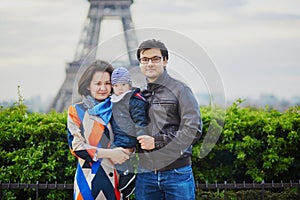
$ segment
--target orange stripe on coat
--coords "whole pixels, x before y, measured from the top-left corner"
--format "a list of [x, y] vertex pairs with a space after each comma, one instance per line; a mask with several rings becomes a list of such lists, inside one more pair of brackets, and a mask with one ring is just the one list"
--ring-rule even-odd
[[81, 193], [79, 193], [76, 199], [77, 200], [84, 200]]
[[[103, 135], [104, 129], [104, 125], [103, 125], [98, 122], [94, 121], [94, 122], [90, 135], [88, 139], [89, 140], [89, 144], [93, 146], [97, 146]], [[87, 149], [87, 151], [91, 157], [92, 158], [94, 157], [96, 150], [97, 149]]]
[[73, 121], [76, 125], [78, 127], [80, 127], [81, 122], [79, 118], [75, 107], [73, 106], [69, 106], [68, 113], [69, 111], [69, 115]]
[[78, 158], [79, 158], [76, 154], [73, 149], [70, 148], [70, 150], [71, 154]]

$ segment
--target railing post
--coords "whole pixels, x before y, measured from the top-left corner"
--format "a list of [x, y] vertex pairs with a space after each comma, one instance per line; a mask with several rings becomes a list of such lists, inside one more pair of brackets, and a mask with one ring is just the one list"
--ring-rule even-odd
[[[246, 183], [247, 182], [243, 181], [243, 187], [246, 188]], [[242, 195], [243, 199], [245, 199], [245, 192], [243, 192]]]
[[224, 181], [224, 200], [227, 200], [227, 181]]
[[39, 181], [37, 181], [36, 184], [36, 200], [38, 200], [39, 186]]
[[261, 184], [262, 184], [261, 198], [263, 200], [264, 200], [264, 190], [265, 184], [264, 179]]
[[63, 189], [67, 188], [66, 187], [66, 181], [64, 181], [64, 184]]

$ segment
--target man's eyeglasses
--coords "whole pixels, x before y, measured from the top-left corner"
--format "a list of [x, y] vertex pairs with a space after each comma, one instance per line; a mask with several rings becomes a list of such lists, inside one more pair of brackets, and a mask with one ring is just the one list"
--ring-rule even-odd
[[152, 63], [159, 63], [162, 59], [163, 58], [159, 56], [155, 56], [150, 58], [145, 57], [141, 57], [139, 60], [141, 64], [148, 64], [148, 63], [150, 59]]

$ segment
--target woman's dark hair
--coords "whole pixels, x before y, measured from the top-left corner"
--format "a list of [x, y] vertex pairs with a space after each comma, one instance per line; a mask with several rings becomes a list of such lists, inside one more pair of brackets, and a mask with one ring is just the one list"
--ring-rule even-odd
[[141, 43], [138, 48], [137, 53], [137, 59], [140, 60], [140, 53], [144, 51], [149, 49], [154, 48], [160, 49], [162, 56], [164, 60], [168, 60], [169, 56], [168, 58], [168, 51], [165, 45], [165, 44], [158, 40], [154, 39], [149, 39], [151, 40], [146, 40]]
[[99, 60], [97, 60], [88, 66], [88, 67], [84, 72], [81, 77], [78, 83], [78, 93], [85, 96], [90, 95], [90, 91], [86, 88], [88, 88], [93, 77], [96, 72], [107, 72], [111, 75], [114, 69], [112, 66], [112, 65], [105, 61]]

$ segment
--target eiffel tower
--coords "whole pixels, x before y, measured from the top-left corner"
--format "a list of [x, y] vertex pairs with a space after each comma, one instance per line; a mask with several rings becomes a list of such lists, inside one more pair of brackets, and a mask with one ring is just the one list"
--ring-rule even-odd
[[75, 57], [73, 62], [67, 63], [66, 70], [66, 77], [59, 91], [51, 105], [50, 108], [60, 112], [64, 111], [68, 106], [72, 104], [73, 87], [75, 82], [76, 75], [80, 67], [84, 60], [87, 56], [92, 60], [96, 59], [97, 50], [97, 46], [99, 42], [99, 35], [101, 34], [100, 30], [101, 24], [107, 17], [116, 17], [121, 20], [124, 33], [129, 62], [127, 67], [130, 68], [130, 66], [138, 66], [138, 61], [136, 60], [135, 53], [132, 49], [136, 48], [138, 44], [137, 38], [135, 33], [130, 11], [130, 7], [134, 0], [88, 0], [90, 5], [85, 25], [81, 35], [85, 36], [79, 41], [76, 52]]

